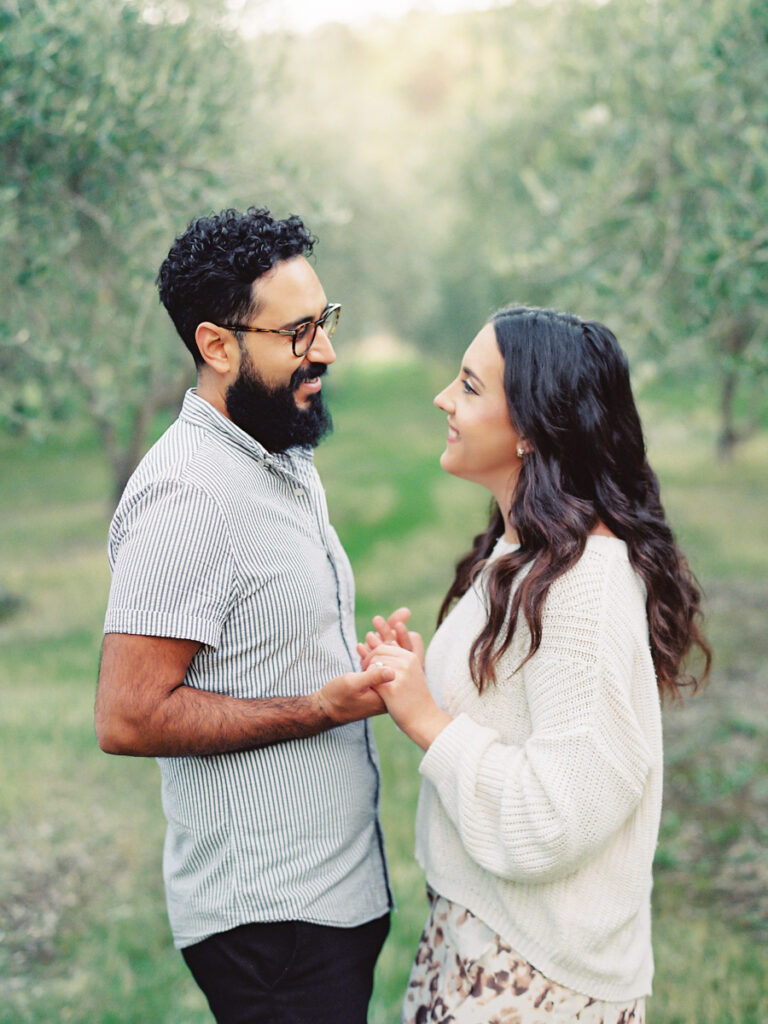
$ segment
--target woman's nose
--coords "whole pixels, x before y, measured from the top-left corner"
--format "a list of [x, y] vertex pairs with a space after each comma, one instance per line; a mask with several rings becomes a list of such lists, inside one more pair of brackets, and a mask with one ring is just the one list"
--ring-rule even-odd
[[450, 386], [448, 386], [435, 396], [433, 403], [436, 407], [446, 412], [450, 412], [451, 408], [449, 398], [449, 392]]

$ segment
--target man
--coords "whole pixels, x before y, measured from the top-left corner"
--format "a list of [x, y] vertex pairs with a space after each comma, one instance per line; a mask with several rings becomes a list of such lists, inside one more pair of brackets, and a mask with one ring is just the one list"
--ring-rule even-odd
[[369, 717], [385, 711], [375, 687], [393, 676], [379, 665], [360, 673], [356, 652], [352, 571], [329, 519], [311, 451], [331, 425], [321, 395], [323, 373], [336, 357], [330, 341], [339, 316], [307, 259], [314, 241], [298, 217], [275, 221], [264, 209], [199, 218], [176, 240], [158, 274], [160, 297], [197, 366], [197, 388], [187, 393], [179, 418], [149, 451], [127, 485], [109, 531], [109, 559], [112, 573], [95, 715], [99, 745], [109, 753], [157, 757], [161, 766], [163, 803], [168, 823], [163, 870], [174, 939], [219, 1022], [365, 1022], [374, 966], [388, 929], [391, 897], [377, 812], [379, 776]]

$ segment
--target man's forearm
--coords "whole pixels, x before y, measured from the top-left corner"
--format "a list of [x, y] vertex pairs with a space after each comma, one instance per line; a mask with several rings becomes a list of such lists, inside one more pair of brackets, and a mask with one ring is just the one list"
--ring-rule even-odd
[[164, 757], [201, 756], [246, 750], [294, 739], [310, 737], [341, 723], [333, 720], [320, 691], [306, 696], [257, 699], [241, 699], [180, 685], [148, 716], [124, 716], [99, 732], [101, 748], [112, 754]]
[[99, 745], [108, 753], [141, 756], [173, 757], [214, 755], [255, 748], [290, 740], [307, 738], [333, 727], [386, 712], [385, 706], [375, 687], [394, 675], [388, 668], [372, 666], [364, 672], [350, 672], [333, 678], [312, 694], [259, 699], [240, 698], [187, 686], [183, 683], [190, 663], [200, 644], [192, 641], [125, 634], [107, 634], [103, 647], [95, 711], [95, 723]]

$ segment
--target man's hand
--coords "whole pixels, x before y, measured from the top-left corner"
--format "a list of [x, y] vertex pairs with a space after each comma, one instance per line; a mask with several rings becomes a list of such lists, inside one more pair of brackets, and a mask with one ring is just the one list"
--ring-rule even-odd
[[331, 727], [386, 713], [386, 706], [374, 687], [394, 679], [396, 673], [390, 668], [371, 664], [366, 671], [355, 673], [348, 673], [330, 680], [316, 695], [321, 713], [326, 716]]

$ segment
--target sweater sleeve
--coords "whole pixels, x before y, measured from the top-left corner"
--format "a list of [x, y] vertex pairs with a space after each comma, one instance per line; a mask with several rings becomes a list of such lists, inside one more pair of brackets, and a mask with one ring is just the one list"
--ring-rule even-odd
[[[531, 882], [550, 881], [570, 873], [597, 852], [623, 824], [640, 801], [653, 758], [632, 705], [634, 678], [638, 656], [643, 661], [644, 605], [630, 569], [601, 580], [588, 565], [565, 575], [550, 588], [544, 612], [542, 645], [521, 670], [531, 721], [531, 734], [520, 746], [502, 743], [499, 731], [462, 713], [436, 738], [423, 758], [419, 771], [432, 783], [469, 856], [482, 868], [505, 879]], [[503, 687], [506, 679], [500, 675], [495, 686]]]

